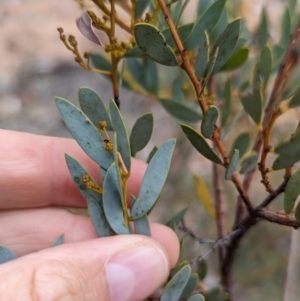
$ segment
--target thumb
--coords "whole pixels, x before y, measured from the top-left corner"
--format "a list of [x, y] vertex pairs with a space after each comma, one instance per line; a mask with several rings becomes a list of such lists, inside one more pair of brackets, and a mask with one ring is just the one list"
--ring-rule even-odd
[[136, 235], [122, 235], [63, 245], [48, 249], [22, 257], [2, 265], [0, 271], [0, 293], [2, 300], [46, 300], [53, 301], [57, 300], [104, 301], [139, 301], [143, 300], [162, 284], [168, 276], [170, 264], [168, 255], [163, 247], [156, 241], [148, 237]]

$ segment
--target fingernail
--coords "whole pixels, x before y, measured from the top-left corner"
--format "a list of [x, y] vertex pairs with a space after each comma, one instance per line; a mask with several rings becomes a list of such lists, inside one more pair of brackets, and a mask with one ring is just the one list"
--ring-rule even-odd
[[148, 296], [164, 282], [168, 275], [169, 267], [168, 259], [163, 251], [153, 246], [140, 246], [125, 251], [110, 260], [106, 266], [106, 271], [111, 293], [111, 301], [138, 301], [142, 300]]

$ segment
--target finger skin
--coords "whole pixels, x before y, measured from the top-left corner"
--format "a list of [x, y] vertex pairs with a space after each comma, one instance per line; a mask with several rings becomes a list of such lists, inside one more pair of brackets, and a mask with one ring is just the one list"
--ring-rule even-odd
[[[97, 235], [89, 217], [81, 215], [75, 215], [65, 209], [59, 208], [39, 208], [41, 209], [15, 210], [4, 211], [0, 212], [0, 243], [12, 249], [18, 256], [22, 256], [48, 248], [58, 236], [64, 233], [64, 237], [65, 243], [70, 243], [97, 238]], [[155, 223], [151, 223], [151, 231], [152, 237], [163, 245], [168, 252], [170, 259], [171, 266], [175, 266], [179, 253], [179, 245], [177, 237], [173, 231], [168, 227]]]
[[[100, 300], [110, 301], [111, 292], [108, 288], [106, 276], [106, 264], [120, 252], [137, 246], [152, 245], [161, 250], [168, 259], [168, 267], [173, 267], [177, 260], [179, 252], [178, 240], [174, 232], [164, 226], [156, 224], [151, 225], [152, 238], [138, 235], [108, 237], [95, 239], [97, 236], [89, 218], [85, 216], [74, 215], [62, 208], [50, 208], [28, 209], [35, 207], [45, 207], [52, 205], [75, 207], [86, 207], [86, 203], [71, 178], [65, 162], [65, 152], [77, 159], [92, 175], [95, 179], [99, 181], [99, 168], [79, 147], [75, 141], [70, 139], [46, 137], [0, 130], [0, 141], [6, 141], [0, 144], [0, 171], [0, 209], [0, 226], [2, 230], [0, 234], [0, 243], [11, 247], [18, 255], [22, 255], [36, 252], [0, 266], [0, 295], [3, 300]], [[137, 195], [147, 165], [133, 159], [132, 166], [132, 176], [129, 181], [129, 193]], [[167, 269], [163, 278], [155, 278], [153, 283], [147, 282], [144, 289], [149, 295], [168, 275]], [[65, 244], [54, 248], [42, 250], [50, 245], [61, 232], [65, 234]], [[141, 296], [134, 296], [129, 300], [136, 301], [147, 296], [143, 291]], [[27, 210], [2, 210], [25, 208]], [[151, 266], [151, 260], [147, 261]]]
[[[108, 272], [108, 267], [110, 262], [115, 262], [115, 258], [120, 258], [124, 262], [124, 256], [134, 250], [144, 248], [151, 248], [159, 251], [165, 259], [163, 265], [159, 264], [151, 268], [152, 262], [156, 260], [155, 256], [150, 258], [141, 258], [140, 263], [146, 264], [146, 270], [141, 270], [142, 277], [135, 276], [135, 281], [145, 284], [141, 287], [137, 287], [134, 283], [127, 283], [134, 288], [127, 301], [138, 301], [143, 300], [165, 281], [170, 267], [169, 263], [168, 254], [160, 243], [148, 237], [139, 235], [121, 235], [111, 237], [94, 239], [92, 240], [63, 245], [31, 254], [9, 262], [2, 265], [0, 271], [0, 293], [2, 300], [27, 301], [37, 300], [50, 301], [62, 300], [99, 301], [111, 301], [111, 295], [114, 295], [110, 288], [111, 276]], [[135, 258], [133, 255], [130, 262], [134, 265]], [[147, 281], [138, 278], [145, 278], [146, 275]], [[140, 268], [133, 266], [133, 269]], [[144, 275], [150, 270], [149, 274]]]
[[[83, 151], [75, 141], [71, 139], [41, 136], [4, 130], [0, 130], [0, 171], [0, 208], [7, 209], [43, 207], [51, 205], [56, 205], [74, 207], [86, 207], [86, 202], [73, 182], [68, 170], [65, 160], [65, 153], [69, 154], [80, 162], [91, 174], [99, 183], [99, 168]], [[131, 176], [128, 182], [130, 194], [137, 195], [146, 168], [146, 164], [138, 160], [132, 159], [132, 167]]]

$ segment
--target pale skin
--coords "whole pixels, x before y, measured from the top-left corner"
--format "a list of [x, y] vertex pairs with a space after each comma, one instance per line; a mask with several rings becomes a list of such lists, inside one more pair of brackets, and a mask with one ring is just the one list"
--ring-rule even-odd
[[[80, 148], [72, 139], [47, 137], [9, 131], [0, 129], [0, 244], [11, 248], [20, 258], [0, 266], [0, 292], [1, 300], [26, 301], [80, 301], [142, 301], [164, 283], [170, 270], [176, 263], [179, 252], [178, 240], [174, 232], [162, 225], [151, 224], [152, 238], [139, 235], [125, 235], [102, 238], [98, 238], [96, 233], [88, 216], [75, 215], [60, 206], [79, 208], [86, 208], [85, 201], [72, 181], [64, 160], [64, 154], [67, 153], [82, 163], [95, 179], [99, 180], [98, 169], [96, 165]], [[132, 160], [132, 175], [129, 181], [129, 193], [136, 196], [146, 167], [141, 161]], [[65, 236], [65, 244], [54, 248], [49, 248], [56, 237], [63, 232]]]

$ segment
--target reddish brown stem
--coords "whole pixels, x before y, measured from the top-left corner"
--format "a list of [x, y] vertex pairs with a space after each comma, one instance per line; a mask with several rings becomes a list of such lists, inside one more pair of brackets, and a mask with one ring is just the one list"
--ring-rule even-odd
[[[216, 164], [213, 164], [213, 186], [215, 198], [216, 218], [218, 237], [219, 240], [224, 238], [226, 234], [226, 229], [224, 201], [224, 184], [222, 179], [220, 166]], [[216, 90], [214, 78], [215, 77], [211, 76], [208, 82], [208, 92], [210, 96], [216, 94]], [[220, 244], [218, 248], [219, 254], [219, 260], [221, 265], [225, 255], [225, 246]]]
[[[169, 12], [164, 0], [158, 0], [160, 6], [164, 14], [166, 22], [168, 25], [173, 38], [181, 57], [182, 61], [181, 67], [183, 68], [189, 77], [194, 87], [198, 100], [200, 106], [203, 113], [208, 109], [208, 106], [204, 99], [203, 95], [200, 95], [201, 91], [201, 84], [198, 80], [190, 63], [189, 58], [178, 35], [176, 28], [172, 20]], [[221, 140], [219, 130], [217, 126], [216, 126], [212, 136], [212, 139], [216, 147], [221, 155], [223, 159], [223, 165], [226, 167], [229, 163], [226, 150]], [[246, 207], [250, 213], [253, 207], [249, 198], [246, 191], [243, 190], [242, 184], [236, 174], [233, 174], [232, 181], [236, 187]]]
[[[267, 173], [266, 167], [265, 167], [267, 155], [270, 144], [270, 138], [271, 128], [267, 131], [268, 126], [274, 117], [273, 116], [274, 112], [278, 112], [278, 98], [285, 84], [288, 77], [295, 66], [299, 58], [296, 51], [296, 47], [300, 36], [300, 20], [292, 36], [284, 59], [281, 65], [278, 73], [270, 96], [266, 107], [264, 112], [263, 125], [263, 133], [259, 132], [257, 136], [252, 150], [259, 154], [263, 145], [264, 146], [265, 154], [262, 154], [262, 159], [260, 162], [261, 172], [266, 175]], [[238, 198], [238, 205], [236, 210], [235, 223], [235, 227], [240, 223], [244, 216], [245, 208], [242, 202], [241, 198]], [[255, 169], [245, 175], [243, 183], [243, 187], [246, 192], [248, 192], [251, 183], [254, 175]]]
[[[213, 184], [215, 196], [216, 219], [218, 234], [218, 239], [222, 239], [225, 237], [226, 233], [225, 213], [224, 204], [224, 198], [223, 183], [221, 177], [221, 172], [220, 168], [217, 164], [213, 164]], [[219, 249], [219, 254], [220, 264], [221, 264], [224, 258], [225, 252], [224, 254], [225, 250], [224, 246], [220, 246]]]

